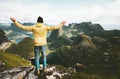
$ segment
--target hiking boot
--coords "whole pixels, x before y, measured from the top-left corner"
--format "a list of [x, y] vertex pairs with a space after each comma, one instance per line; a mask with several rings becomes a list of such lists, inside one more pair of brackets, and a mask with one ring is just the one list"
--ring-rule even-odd
[[35, 70], [35, 74], [38, 75], [40, 75], [40, 70]]
[[47, 70], [45, 67], [43, 70], [43, 75], [46, 76]]

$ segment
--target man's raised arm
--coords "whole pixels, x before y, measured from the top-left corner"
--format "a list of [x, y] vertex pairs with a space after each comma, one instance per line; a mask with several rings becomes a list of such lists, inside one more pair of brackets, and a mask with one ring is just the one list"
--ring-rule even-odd
[[15, 18], [11, 18], [10, 16], [11, 21], [18, 27], [24, 30], [31, 31], [33, 30], [33, 26], [25, 26], [18, 22], [17, 21]]
[[49, 31], [59, 29], [63, 27], [65, 25], [66, 21], [62, 21], [59, 25], [55, 26], [48, 26], [47, 28]]

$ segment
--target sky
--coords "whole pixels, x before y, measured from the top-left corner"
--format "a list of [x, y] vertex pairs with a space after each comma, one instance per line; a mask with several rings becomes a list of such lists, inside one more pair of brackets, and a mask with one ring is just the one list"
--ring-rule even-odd
[[90, 21], [93, 23], [98, 23], [102, 25], [104, 29], [120, 29], [120, 0], [0, 0], [0, 23], [11, 23], [10, 19], [8, 18], [12, 17], [16, 18], [19, 22], [29, 22], [36, 23], [36, 21], [38, 17], [39, 16], [43, 17], [45, 23], [49, 25], [54, 25], [58, 24], [62, 21], [64, 20], [67, 21], [67, 24], [73, 23], [90, 22]]

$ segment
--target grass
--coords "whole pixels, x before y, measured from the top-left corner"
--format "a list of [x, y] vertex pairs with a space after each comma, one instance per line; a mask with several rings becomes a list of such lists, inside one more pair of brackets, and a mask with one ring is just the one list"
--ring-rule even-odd
[[29, 61], [24, 59], [19, 56], [12, 54], [11, 54], [4, 52], [0, 52], [0, 62], [2, 63], [6, 63], [3, 65], [1, 63], [0, 67], [0, 69], [5, 68], [19, 67], [22, 66], [29, 66], [30, 64], [30, 62]]

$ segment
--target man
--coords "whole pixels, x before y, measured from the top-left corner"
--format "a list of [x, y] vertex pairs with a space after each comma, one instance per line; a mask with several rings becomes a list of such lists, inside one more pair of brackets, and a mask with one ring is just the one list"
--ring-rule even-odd
[[66, 21], [62, 21], [59, 25], [55, 26], [48, 26], [43, 24], [43, 22], [44, 22], [42, 17], [39, 16], [37, 20], [37, 23], [35, 25], [31, 26], [25, 26], [21, 24], [18, 22], [17, 21], [15, 18], [10, 18], [16, 26], [24, 30], [28, 31], [32, 31], [33, 32], [34, 40], [34, 48], [35, 60], [35, 64], [36, 72], [39, 76], [40, 72], [40, 69], [39, 71], [40, 67], [39, 65], [40, 65], [39, 61], [40, 57], [40, 51], [42, 53], [43, 63], [43, 72], [45, 76], [46, 72], [46, 67], [47, 69], [46, 60], [46, 51], [47, 37], [47, 32], [50, 31], [55, 30], [61, 28], [65, 25]]

